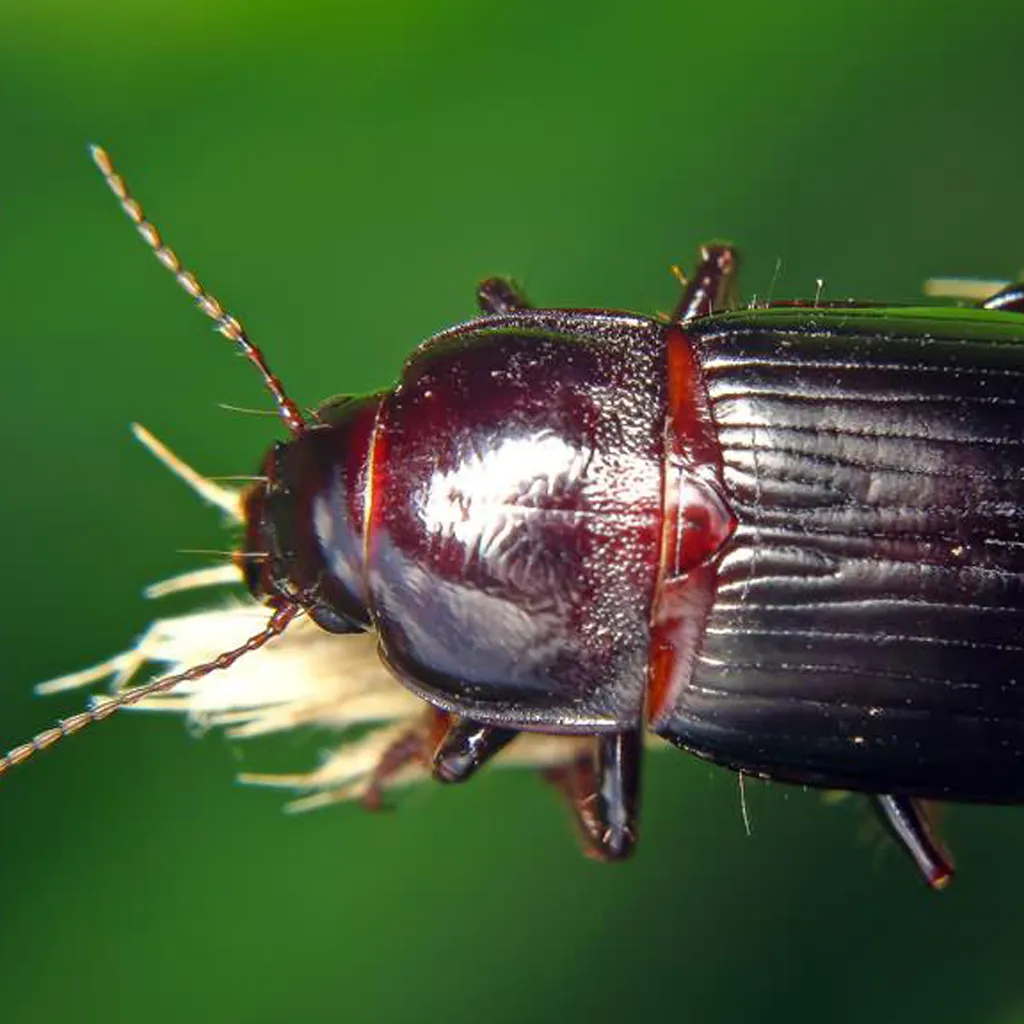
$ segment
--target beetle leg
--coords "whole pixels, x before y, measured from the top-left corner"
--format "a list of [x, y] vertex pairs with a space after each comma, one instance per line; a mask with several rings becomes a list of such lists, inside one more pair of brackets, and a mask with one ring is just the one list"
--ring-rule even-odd
[[531, 309], [531, 305], [517, 284], [507, 277], [493, 277], [485, 280], [478, 285], [477, 292], [477, 299], [480, 309], [485, 313], [505, 313]]
[[1007, 285], [980, 304], [980, 308], [1006, 311], [1020, 313], [1024, 313], [1024, 283], [1018, 282]]
[[728, 309], [735, 305], [735, 292], [739, 261], [738, 253], [734, 248], [725, 245], [703, 246], [700, 251], [700, 262], [688, 282], [672, 315], [673, 322], [685, 322]]
[[451, 716], [437, 709], [430, 708], [426, 716], [400, 735], [395, 740], [384, 752], [370, 773], [367, 786], [360, 801], [364, 808], [371, 811], [378, 811], [384, 809], [383, 793], [390, 779], [412, 764], [429, 765], [433, 749], [449, 727]]
[[872, 795], [871, 800], [884, 825], [897, 843], [910, 855], [928, 885], [936, 889], [944, 888], [951, 880], [954, 872], [952, 861], [932, 832], [926, 813], [920, 801], [909, 797], [886, 795]]
[[520, 731], [481, 724], [467, 718], [460, 718], [449, 725], [433, 756], [433, 776], [438, 781], [452, 783], [465, 781], [518, 735]]
[[544, 775], [568, 800], [582, 836], [586, 853], [596, 859], [606, 861], [624, 859], [630, 855], [637, 839], [638, 798], [642, 744], [642, 731], [634, 730], [628, 732], [598, 735], [595, 756], [582, 758], [571, 764], [547, 770]]

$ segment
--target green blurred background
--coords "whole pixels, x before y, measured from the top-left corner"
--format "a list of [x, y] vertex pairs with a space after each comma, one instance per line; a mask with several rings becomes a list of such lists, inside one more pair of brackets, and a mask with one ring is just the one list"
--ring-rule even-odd
[[[185, 610], [185, 599], [147, 608], [139, 594], [146, 583], [197, 564], [178, 549], [224, 546], [218, 522], [129, 439], [126, 423], [137, 418], [208, 473], [249, 472], [277, 426], [216, 407], [266, 405], [257, 383], [143, 250], [86, 158], [86, 142], [103, 142], [184, 258], [249, 327], [300, 401], [385, 385], [418, 339], [471, 313], [475, 280], [498, 271], [516, 275], [540, 304], [668, 309], [677, 289], [667, 270], [707, 238], [733, 238], [745, 249], [745, 292], [765, 293], [781, 258], [777, 296], [812, 293], [820, 277], [828, 295], [911, 300], [929, 274], [1013, 275], [1024, 262], [1023, 14], [1019, 2], [672, 3], [428, 2], [81, 4], [68, 0], [9, 0], [0, 7], [0, 329], [4, 356], [4, 670], [0, 686], [0, 742], [6, 748], [81, 702], [33, 699], [31, 684], [123, 649], [155, 613]], [[951, 891], [933, 896], [868, 828], [857, 800], [829, 808], [815, 792], [749, 785], [753, 837], [744, 833], [735, 777], [673, 752], [648, 761], [643, 846], [631, 865], [601, 868], [581, 859], [557, 801], [533, 777], [491, 774], [461, 791], [413, 790], [394, 814], [370, 817], [353, 808], [287, 818], [280, 794], [237, 788], [235, 770], [311, 764], [326, 737], [288, 737], [250, 747], [190, 737], [176, 720], [124, 716], [5, 780], [0, 793], [0, 1016], [3, 1020], [154, 1021], [698, 1021], [1024, 1021], [1024, 819], [1018, 809], [952, 808], [944, 825], [962, 871]]]

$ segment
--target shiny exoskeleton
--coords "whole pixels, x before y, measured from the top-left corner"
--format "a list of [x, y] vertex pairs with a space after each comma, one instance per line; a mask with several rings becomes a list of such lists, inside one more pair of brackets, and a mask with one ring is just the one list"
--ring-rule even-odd
[[866, 792], [930, 883], [941, 886], [953, 872], [918, 799], [1006, 802], [1024, 800], [1024, 293], [1014, 285], [975, 309], [786, 304], [734, 310], [735, 251], [708, 248], [673, 315], [665, 321], [607, 310], [534, 310], [509, 282], [494, 279], [479, 288], [482, 317], [437, 334], [413, 352], [393, 390], [327, 404], [264, 460], [261, 482], [248, 491], [245, 571], [253, 594], [280, 609], [303, 608], [328, 631], [376, 630], [382, 659], [402, 683], [437, 710], [429, 750], [438, 779], [463, 780], [522, 730], [595, 735], [595, 757], [551, 774], [572, 800], [592, 853], [608, 858], [624, 857], [635, 842], [641, 743], [647, 729], [704, 758], [759, 777]]
[[426, 702], [425, 723], [394, 743], [371, 776], [367, 803], [411, 760], [428, 761], [439, 781], [463, 781], [523, 730], [594, 737], [593, 754], [548, 770], [545, 775], [570, 799], [590, 853], [608, 860], [627, 856], [635, 843], [642, 739], [650, 731], [706, 759], [757, 777], [868, 793], [887, 827], [934, 887], [949, 881], [953, 867], [929, 826], [922, 800], [1024, 802], [1024, 690], [1020, 680], [1024, 595], [1024, 284], [1008, 285], [973, 309], [794, 303], [735, 308], [736, 252], [727, 246], [708, 247], [672, 315], [662, 320], [603, 310], [533, 310], [511, 282], [492, 278], [477, 293], [484, 316], [434, 336], [411, 354], [395, 387], [367, 397], [331, 400], [309, 417], [293, 402], [239, 322], [186, 269], [135, 200], [104, 150], [94, 146], [93, 159], [142, 238], [200, 308], [259, 371], [292, 438], [272, 448], [245, 499], [246, 540], [236, 559], [252, 593], [272, 610], [263, 630], [210, 661], [126, 690], [58, 723], [0, 757], [0, 774], [112, 713], [231, 664], [280, 635], [301, 612], [332, 633], [372, 629], [392, 674]]

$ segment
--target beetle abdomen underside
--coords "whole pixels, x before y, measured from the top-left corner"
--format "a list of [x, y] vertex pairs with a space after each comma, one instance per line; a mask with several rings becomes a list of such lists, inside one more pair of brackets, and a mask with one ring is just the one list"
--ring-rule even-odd
[[656, 729], [682, 746], [732, 767], [783, 779], [889, 793], [1006, 800], [1024, 797], [1024, 349], [1019, 317], [967, 312], [953, 324], [923, 310], [825, 309], [816, 314], [770, 309], [710, 318], [687, 329], [697, 347], [721, 448], [726, 495], [739, 524], [720, 561], [716, 591], [692, 677]]

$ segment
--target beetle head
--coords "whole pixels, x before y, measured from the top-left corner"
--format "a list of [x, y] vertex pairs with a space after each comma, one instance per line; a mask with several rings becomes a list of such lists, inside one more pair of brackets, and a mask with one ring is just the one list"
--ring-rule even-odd
[[259, 481], [244, 495], [243, 504], [246, 527], [244, 548], [235, 558], [251, 592], [257, 600], [293, 603], [304, 609], [323, 629], [340, 634], [369, 628], [370, 622], [364, 580], [364, 530], [373, 428], [380, 396], [335, 399], [318, 409], [315, 423], [291, 441], [275, 444], [264, 457]]
[[[313, 493], [302, 472], [302, 460], [308, 452], [317, 453], [316, 443], [300, 443], [308, 432], [318, 432], [327, 416], [317, 415], [311, 423], [288, 394], [240, 323], [183, 265], [176, 252], [166, 244], [159, 230], [150, 222], [102, 147], [92, 146], [91, 155], [112, 192], [148, 247], [225, 338], [234, 344], [258, 372], [277, 407], [278, 413], [295, 440], [272, 449], [265, 461], [266, 476], [246, 494], [242, 502], [246, 521], [247, 552], [236, 557], [253, 594], [266, 602], [273, 611], [264, 627], [237, 647], [223, 652], [212, 660], [124, 691], [64, 720], [0, 757], [0, 774], [79, 731], [153, 695], [169, 691], [182, 682], [195, 681], [215, 671], [228, 668], [241, 657], [280, 636], [299, 613], [306, 610], [322, 627], [336, 631], [359, 629], [367, 618], [359, 589], [348, 591], [343, 580], [320, 579], [324, 557], [307, 556], [308, 534], [317, 532], [307, 514], [315, 502], [305, 500]], [[234, 501], [205, 482], [200, 489], [212, 501], [234, 514]], [[346, 403], [329, 403], [324, 414]], [[368, 437], [360, 450], [364, 458], [368, 450]], [[194, 473], [181, 474], [195, 484]]]

